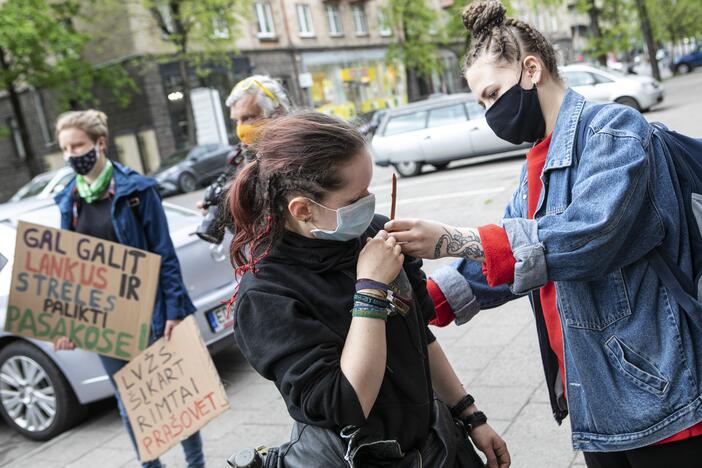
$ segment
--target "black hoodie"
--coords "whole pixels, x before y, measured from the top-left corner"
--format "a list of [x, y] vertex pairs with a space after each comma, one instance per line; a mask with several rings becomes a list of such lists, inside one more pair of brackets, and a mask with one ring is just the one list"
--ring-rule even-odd
[[[260, 270], [254, 275], [249, 272], [242, 279], [235, 307], [235, 337], [244, 356], [261, 375], [275, 383], [286, 403], [291, 417], [300, 422], [339, 431], [348, 426], [360, 426], [363, 433], [373, 437], [397, 440], [405, 451], [422, 446], [430, 428], [433, 393], [428, 362], [427, 345], [435, 340], [426, 324], [434, 316], [434, 308], [426, 289], [421, 260], [410, 257], [405, 258], [403, 270], [391, 286], [395, 293], [411, 300], [408, 314], [389, 316], [386, 327], [387, 347], [387, 364], [384, 379], [374, 406], [366, 420], [354, 390], [341, 371], [340, 359], [352, 318], [350, 311], [353, 305], [357, 259], [364, 242], [360, 239], [345, 242], [311, 239], [286, 231], [282, 240], [258, 266]], [[371, 227], [361, 239], [374, 236], [388, 219], [376, 215]]]

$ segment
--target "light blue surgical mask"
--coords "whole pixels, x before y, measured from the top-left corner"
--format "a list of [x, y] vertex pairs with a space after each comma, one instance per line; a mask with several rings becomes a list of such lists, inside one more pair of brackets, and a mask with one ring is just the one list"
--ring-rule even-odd
[[311, 231], [312, 235], [319, 239], [342, 241], [348, 241], [360, 237], [367, 230], [371, 223], [375, 213], [375, 194], [369, 194], [350, 205], [334, 210], [309, 199], [314, 203], [323, 208], [331, 211], [335, 211], [337, 216], [337, 225], [335, 230], [325, 230], [317, 228]]

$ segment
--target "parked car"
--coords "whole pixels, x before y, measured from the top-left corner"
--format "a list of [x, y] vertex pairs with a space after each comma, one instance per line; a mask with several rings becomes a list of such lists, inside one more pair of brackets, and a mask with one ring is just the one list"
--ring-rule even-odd
[[702, 66], [702, 44], [697, 49], [690, 53], [682, 56], [678, 58], [672, 62], [671, 67], [673, 73], [687, 73], [691, 72], [694, 68]]
[[477, 156], [503, 153], [512, 155], [522, 153], [529, 145], [517, 146], [497, 137], [487, 124], [484, 110], [468, 92], [460, 94], [437, 96], [387, 111], [372, 140], [372, 150], [376, 164], [380, 166], [392, 165], [401, 176], [407, 177], [420, 174], [424, 165], [429, 164], [440, 170], [446, 168], [451, 161]]
[[215, 179], [225, 168], [229, 159], [233, 154], [233, 148], [228, 145], [215, 143], [196, 146], [188, 150], [178, 151], [165, 159], [157, 170], [149, 174], [157, 180], [159, 189], [162, 196], [191, 192]]
[[585, 64], [574, 64], [561, 67], [560, 72], [566, 84], [577, 92], [583, 95], [587, 100], [595, 102], [615, 102], [632, 107], [639, 111], [647, 111], [654, 105], [663, 101], [664, 97], [664, 89], [662, 85], [651, 77], [635, 75], [626, 75], [616, 71]]
[[[33, 440], [47, 440], [66, 430], [79, 421], [85, 413], [86, 404], [112, 396], [113, 389], [96, 354], [81, 350], [54, 352], [51, 343], [6, 333], [0, 327], [0, 414], [14, 430]], [[212, 353], [234, 344], [231, 338], [233, 319], [226, 318], [226, 307], [222, 301], [230, 298], [233, 293], [235, 280], [228, 260], [227, 241], [217, 246], [204, 242], [192, 234], [202, 217], [196, 212], [167, 203], [163, 203], [171, 235], [180, 263], [185, 284], [196, 307], [195, 317], [204, 340]], [[15, 244], [17, 221], [22, 220], [55, 227], [60, 226], [60, 212], [52, 200], [31, 200], [14, 204], [0, 205], [0, 254], [8, 259], [8, 263], [0, 272], [0, 326], [4, 324], [8, 301]]]
[[371, 139], [378, 128], [383, 117], [387, 113], [388, 109], [378, 109], [367, 114], [359, 117], [360, 124], [357, 127], [360, 133], [364, 135], [366, 138]]
[[57, 193], [61, 191], [70, 181], [74, 175], [74, 170], [67, 166], [54, 171], [43, 173], [36, 176], [30, 181], [19, 189], [10, 199], [9, 202], [17, 202], [23, 200], [35, 198], [40, 199], [52, 198]]

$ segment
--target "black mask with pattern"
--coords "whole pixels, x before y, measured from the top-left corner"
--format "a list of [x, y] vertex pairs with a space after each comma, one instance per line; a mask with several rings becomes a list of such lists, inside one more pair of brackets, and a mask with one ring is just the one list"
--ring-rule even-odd
[[97, 153], [97, 145], [83, 155], [71, 156], [67, 159], [69, 164], [77, 174], [84, 175], [88, 174], [95, 166], [98, 158]]

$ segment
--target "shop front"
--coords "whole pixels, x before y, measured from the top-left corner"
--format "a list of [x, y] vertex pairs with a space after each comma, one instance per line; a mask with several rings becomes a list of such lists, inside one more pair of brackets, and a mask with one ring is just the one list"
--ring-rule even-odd
[[309, 89], [311, 102], [315, 110], [349, 120], [376, 110], [399, 106], [407, 102], [405, 69], [400, 65], [387, 64], [385, 59], [386, 48], [370, 49], [343, 50], [301, 53], [302, 59], [305, 68], [312, 78], [312, 83]]

